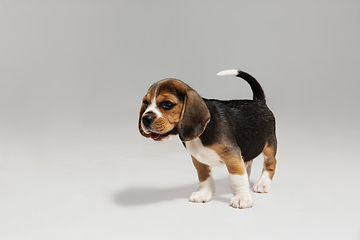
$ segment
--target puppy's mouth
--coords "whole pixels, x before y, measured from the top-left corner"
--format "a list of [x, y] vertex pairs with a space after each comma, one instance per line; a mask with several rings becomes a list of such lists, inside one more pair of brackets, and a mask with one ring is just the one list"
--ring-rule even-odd
[[177, 131], [176, 128], [173, 128], [172, 130], [164, 134], [160, 134], [153, 132], [150, 130], [150, 137], [155, 141], [159, 141], [167, 137], [171, 134], [176, 135]]

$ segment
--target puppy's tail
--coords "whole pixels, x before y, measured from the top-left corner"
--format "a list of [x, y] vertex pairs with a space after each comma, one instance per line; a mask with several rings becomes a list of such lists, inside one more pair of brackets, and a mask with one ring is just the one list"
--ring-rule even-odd
[[261, 86], [257, 80], [254, 77], [247, 73], [239, 70], [233, 69], [229, 70], [225, 70], [218, 73], [216, 74], [219, 76], [234, 76], [239, 77], [245, 80], [250, 86], [252, 90], [253, 94], [253, 100], [258, 101], [264, 102], [265, 104], [265, 95], [263, 90]]

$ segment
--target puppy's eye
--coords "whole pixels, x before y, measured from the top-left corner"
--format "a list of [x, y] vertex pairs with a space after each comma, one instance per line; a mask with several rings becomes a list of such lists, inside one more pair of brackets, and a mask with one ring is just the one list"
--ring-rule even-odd
[[161, 105], [165, 110], [169, 110], [173, 108], [175, 105], [175, 104], [169, 101], [165, 101], [161, 103]]
[[146, 109], [148, 107], [149, 103], [147, 100], [144, 100], [143, 103]]

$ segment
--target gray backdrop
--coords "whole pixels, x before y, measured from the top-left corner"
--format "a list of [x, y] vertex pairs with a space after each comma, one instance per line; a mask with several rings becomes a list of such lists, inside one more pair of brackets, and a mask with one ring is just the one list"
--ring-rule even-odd
[[[48, 235], [52, 237], [53, 221], [65, 229], [58, 239], [67, 239], [86, 225], [94, 232], [100, 224], [111, 237], [117, 236], [114, 223], [119, 222], [117, 209], [134, 203], [143, 203], [134, 192], [120, 191], [135, 182], [139, 185], [160, 179], [175, 179], [183, 165], [190, 168], [181, 172], [194, 178], [177, 176], [179, 185], [190, 183], [196, 184], [196, 175], [188, 159], [186, 163], [168, 162], [154, 159], [156, 154], [162, 153], [169, 159], [178, 156], [189, 158], [178, 142], [159, 145], [141, 137], [137, 129], [138, 113], [144, 94], [153, 82], [169, 77], [182, 79], [205, 97], [223, 99], [248, 98], [252, 96], [249, 86], [240, 79], [219, 77], [215, 74], [224, 69], [239, 68], [255, 76], [264, 88], [269, 106], [276, 115], [279, 143], [277, 186], [279, 192], [269, 196], [281, 196], [285, 203], [303, 206], [296, 201], [311, 193], [323, 200], [338, 197], [326, 206], [351, 206], [340, 219], [349, 219], [349, 224], [340, 228], [338, 222], [329, 217], [311, 222], [315, 208], [306, 212], [312, 201], [286, 220], [274, 221], [274, 231], [283, 224], [292, 231], [297, 225], [310, 232], [324, 220], [332, 230], [337, 229], [338, 239], [346, 234], [358, 235], [359, 209], [355, 203], [358, 195], [346, 196], [345, 204], [340, 193], [354, 194], [352, 184], [358, 187], [359, 147], [360, 25], [360, 1], [354, 1], [171, 1], [25, 1], [0, 0], [0, 190], [1, 224], [5, 229], [3, 237], [25, 238], [16, 230], [18, 225], [32, 232], [29, 236], [38, 239], [31, 216], [39, 216], [40, 225], [49, 227]], [[78, 219], [102, 205], [96, 200], [107, 188], [118, 207], [105, 217], [98, 211], [95, 218], [115, 220], [104, 227], [93, 218], [84, 217], [85, 225], [66, 220], [65, 213], [75, 214], [73, 219]], [[156, 202], [175, 191], [160, 191], [159, 200], [148, 191], [150, 202]], [[138, 221], [127, 216], [122, 226], [135, 226]], [[179, 188], [181, 197], [187, 198], [188, 188]], [[46, 213], [53, 211], [62, 217], [54, 219]], [[271, 200], [266, 198], [265, 202], [247, 214], [251, 214]], [[155, 170], [149, 162], [154, 162], [160, 171], [151, 175]], [[218, 215], [227, 207], [222, 201]], [[83, 198], [79, 206], [68, 205]], [[275, 211], [286, 214], [280, 205]], [[322, 234], [336, 235], [325, 229]], [[87, 189], [88, 184], [86, 178], [95, 189]], [[326, 209], [317, 216], [327, 216]], [[186, 212], [188, 205], [179, 208]], [[158, 204], [155, 211], [161, 212]], [[304, 186], [300, 192], [297, 186]], [[80, 205], [85, 207], [79, 212]], [[171, 163], [177, 170], [171, 169]], [[100, 171], [112, 169], [105, 173]]]
[[131, 119], [138, 109], [143, 95], [152, 82], [168, 77], [181, 78], [206, 97], [223, 98], [251, 98], [250, 88], [240, 80], [219, 78], [215, 74], [223, 69], [237, 68], [247, 71], [255, 76], [265, 89], [269, 104], [278, 117], [303, 125], [347, 129], [358, 122], [358, 98], [360, 50], [359, 1], [302, 1], [297, 3], [273, 2], [231, 1], [209, 3], [204, 1], [70, 1], [1, 1], [0, 10], [1, 36], [0, 40], [1, 64], [0, 80], [1, 128], [31, 134], [51, 130], [58, 127], [81, 127], [85, 123], [105, 124], [122, 122]]

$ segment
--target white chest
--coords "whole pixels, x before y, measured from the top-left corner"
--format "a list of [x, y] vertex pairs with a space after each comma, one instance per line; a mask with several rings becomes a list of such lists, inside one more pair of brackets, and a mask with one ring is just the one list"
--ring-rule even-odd
[[194, 139], [185, 143], [187, 151], [200, 162], [210, 166], [213, 167], [224, 165], [220, 158], [218, 154], [213, 150], [209, 148], [203, 146], [199, 138]]

